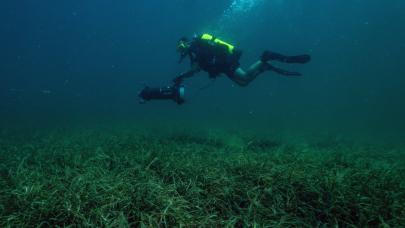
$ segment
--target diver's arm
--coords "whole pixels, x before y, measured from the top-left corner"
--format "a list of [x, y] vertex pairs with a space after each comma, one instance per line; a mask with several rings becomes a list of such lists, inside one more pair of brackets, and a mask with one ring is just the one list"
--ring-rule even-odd
[[197, 64], [193, 64], [191, 69], [181, 74], [172, 81], [176, 84], [180, 84], [184, 79], [192, 77], [193, 75], [197, 73], [201, 70], [199, 66]]

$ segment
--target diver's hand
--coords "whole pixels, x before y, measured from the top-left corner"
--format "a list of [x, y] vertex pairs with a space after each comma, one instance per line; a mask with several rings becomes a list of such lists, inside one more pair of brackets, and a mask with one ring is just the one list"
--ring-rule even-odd
[[172, 80], [175, 85], [179, 85], [183, 80], [183, 77], [181, 76], [179, 76], [177, 77]]
[[177, 85], [178, 85], [183, 82], [184, 79], [192, 77], [194, 74], [200, 71], [200, 69], [198, 65], [193, 65], [192, 69], [191, 69], [186, 72], [182, 73], [174, 79], [173, 78], [173, 82]]

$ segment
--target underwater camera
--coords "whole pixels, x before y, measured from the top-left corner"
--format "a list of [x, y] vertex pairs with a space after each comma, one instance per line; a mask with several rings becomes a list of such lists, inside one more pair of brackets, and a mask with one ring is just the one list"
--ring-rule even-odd
[[141, 98], [140, 103], [145, 103], [146, 101], [155, 100], [172, 100], [176, 102], [177, 104], [181, 104], [185, 102], [184, 101], [185, 89], [183, 85], [179, 85], [175, 84], [177, 85], [162, 87], [152, 88], [147, 86], [139, 92], [138, 96]]

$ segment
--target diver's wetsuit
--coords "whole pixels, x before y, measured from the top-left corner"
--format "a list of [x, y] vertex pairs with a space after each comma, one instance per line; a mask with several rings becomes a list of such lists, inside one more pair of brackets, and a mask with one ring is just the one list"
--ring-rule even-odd
[[239, 50], [235, 50], [231, 53], [229, 53], [228, 49], [224, 46], [212, 44], [209, 42], [198, 37], [191, 42], [189, 52], [189, 56], [192, 64], [197, 63], [201, 69], [209, 73], [210, 77], [214, 78], [220, 75], [219, 74], [223, 73], [230, 77], [232, 77], [237, 69], [240, 65], [239, 60], [241, 56], [242, 52]]

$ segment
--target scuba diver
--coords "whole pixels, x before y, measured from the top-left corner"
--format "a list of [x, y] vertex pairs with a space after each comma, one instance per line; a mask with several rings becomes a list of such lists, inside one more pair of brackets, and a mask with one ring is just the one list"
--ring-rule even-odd
[[217, 38], [209, 34], [205, 34], [198, 36], [194, 36], [191, 41], [185, 37], [181, 38], [178, 42], [177, 51], [180, 55], [179, 64], [188, 56], [191, 64], [191, 69], [173, 79], [173, 85], [164, 87], [156, 88], [145, 87], [138, 95], [141, 99], [141, 103], [145, 103], [146, 101], [158, 99], [162, 100], [166, 100], [170, 99], [179, 104], [184, 103], [185, 87], [181, 84], [183, 80], [191, 77], [202, 70], [208, 72], [210, 78], [215, 78], [223, 74], [227, 75], [230, 79], [240, 86], [246, 86], [251, 82], [259, 75], [267, 71], [273, 71], [281, 75], [288, 76], [300, 76], [301, 74], [297, 72], [292, 72], [273, 66], [268, 62], [273, 60], [285, 63], [297, 63], [304, 64], [309, 62], [311, 58], [309, 55], [286, 56], [275, 52], [268, 51], [264, 51], [258, 61], [250, 66], [247, 70], [243, 70], [240, 66], [239, 60], [242, 54], [241, 50], [237, 49], [232, 45]]
[[242, 54], [241, 50], [239, 50], [232, 45], [221, 40], [209, 34], [204, 34], [200, 36], [196, 36], [190, 41], [185, 37], [181, 38], [178, 42], [177, 50], [180, 54], [180, 58], [179, 62], [181, 62], [187, 57], [189, 57], [191, 64], [191, 70], [181, 74], [172, 81], [176, 84], [179, 84], [186, 78], [192, 77], [196, 73], [202, 70], [208, 72], [210, 78], [216, 78], [221, 74], [225, 74], [233, 81], [240, 86], [246, 86], [251, 82], [259, 75], [267, 71], [273, 71], [281, 75], [288, 76], [301, 76], [301, 74], [297, 72], [293, 72], [282, 69], [269, 64], [269, 61], [273, 61], [273, 60], [285, 63], [295, 63], [304, 64], [309, 62], [311, 58], [309, 55], [286, 56], [275, 52], [265, 51], [261, 55], [260, 60], [250, 66], [247, 70], [243, 70], [240, 66], [239, 60]]

